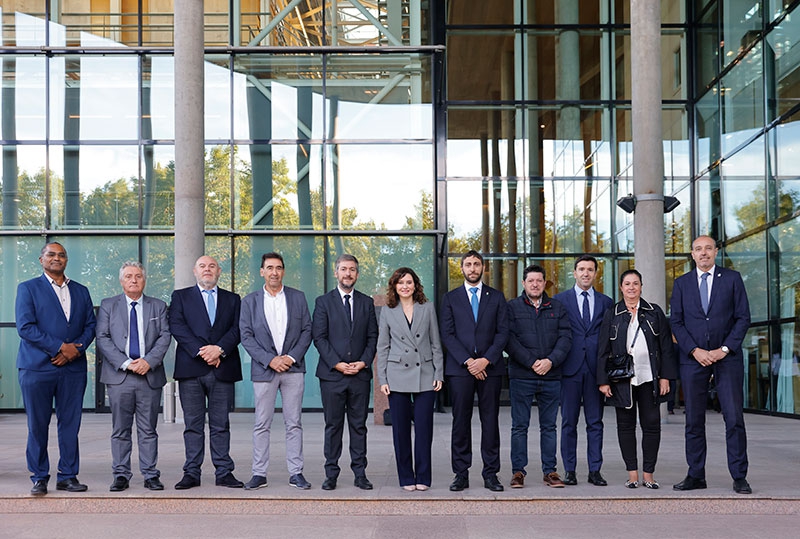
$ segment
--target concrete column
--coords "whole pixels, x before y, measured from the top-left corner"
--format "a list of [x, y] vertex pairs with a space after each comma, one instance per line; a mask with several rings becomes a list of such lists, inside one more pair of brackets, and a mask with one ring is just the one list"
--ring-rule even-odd
[[643, 298], [664, 307], [666, 303], [665, 277], [663, 192], [663, 157], [661, 96], [662, 85], [660, 33], [661, 15], [661, 0], [631, 0], [631, 43], [632, 115], [634, 194], [637, 200], [634, 216], [635, 244], [635, 266], [643, 277]]
[[175, 286], [179, 288], [194, 284], [192, 268], [196, 259], [204, 253], [204, 41], [203, 37], [204, 21], [203, 16], [204, 2], [200, 0], [175, 0], [174, 29], [175, 60], [174, 65], [175, 117]]

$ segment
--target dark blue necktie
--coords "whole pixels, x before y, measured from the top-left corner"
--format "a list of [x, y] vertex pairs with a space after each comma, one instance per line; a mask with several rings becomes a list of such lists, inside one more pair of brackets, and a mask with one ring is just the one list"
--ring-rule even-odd
[[352, 325], [352, 311], [350, 299], [352, 297], [348, 294], [347, 293], [344, 297], [344, 306], [347, 313], [347, 317], [348, 325]]
[[582, 317], [584, 325], [588, 328], [591, 323], [591, 318], [589, 300], [589, 296], [587, 291], [584, 291], [580, 294], [583, 296]]
[[707, 272], [705, 272], [701, 275], [700, 294], [701, 303], [704, 313], [708, 314], [709, 298], [709, 294], [707, 278], [711, 275]]
[[136, 311], [137, 301], [131, 302], [129, 338], [129, 355], [131, 359], [136, 359], [140, 358], [139, 336], [138, 325], [138, 319]]
[[472, 287], [469, 289], [472, 295], [471, 298], [471, 306], [475, 322], [477, 322], [479, 309], [479, 301], [477, 296], [478, 288], [476, 287]]

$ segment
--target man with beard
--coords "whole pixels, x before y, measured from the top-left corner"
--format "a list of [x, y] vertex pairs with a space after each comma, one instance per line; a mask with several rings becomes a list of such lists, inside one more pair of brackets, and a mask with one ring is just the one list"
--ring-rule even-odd
[[452, 401], [451, 461], [455, 477], [450, 487], [450, 491], [461, 491], [469, 487], [469, 469], [472, 463], [471, 425], [474, 396], [477, 391], [481, 430], [481, 453], [483, 464], [482, 474], [485, 488], [495, 492], [505, 490], [497, 477], [500, 467], [500, 439], [498, 422], [500, 395], [505, 367], [502, 354], [509, 334], [507, 307], [503, 293], [482, 283], [484, 267], [482, 254], [471, 250], [461, 257], [461, 269], [465, 280], [463, 285], [449, 292], [443, 297], [440, 318], [441, 340], [446, 349], [445, 374]]

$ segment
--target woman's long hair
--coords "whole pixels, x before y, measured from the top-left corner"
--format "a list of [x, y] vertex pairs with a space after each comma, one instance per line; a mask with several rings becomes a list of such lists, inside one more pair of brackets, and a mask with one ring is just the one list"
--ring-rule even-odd
[[399, 302], [399, 298], [396, 290], [396, 286], [400, 279], [409, 274], [414, 282], [414, 290], [412, 298], [414, 302], [421, 304], [427, 302], [427, 297], [425, 296], [423, 286], [417, 274], [411, 268], [405, 267], [399, 267], [392, 275], [389, 280], [387, 288], [386, 303], [388, 307], [393, 308], [397, 306]]

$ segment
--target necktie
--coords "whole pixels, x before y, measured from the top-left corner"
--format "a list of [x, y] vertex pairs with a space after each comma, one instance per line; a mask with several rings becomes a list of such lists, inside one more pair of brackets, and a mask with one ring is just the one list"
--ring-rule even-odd
[[704, 311], [707, 315], [709, 303], [709, 294], [707, 278], [711, 275], [707, 272], [705, 272], [701, 275], [700, 294], [701, 304]]
[[202, 291], [207, 294], [207, 310], [209, 318], [211, 325], [213, 325], [215, 321], [216, 308], [214, 296], [213, 291], [209, 290]]
[[583, 323], [587, 328], [591, 323], [591, 317], [589, 301], [589, 295], [587, 291], [584, 291], [580, 294], [583, 296], [582, 315]]
[[131, 302], [130, 318], [129, 341], [129, 355], [131, 359], [136, 359], [140, 358], [139, 336], [138, 325], [138, 319], [136, 311], [137, 301]]
[[344, 305], [347, 312], [347, 318], [348, 324], [352, 324], [352, 312], [350, 298], [352, 297], [348, 294], [347, 293], [344, 297]]
[[477, 296], [478, 288], [476, 287], [472, 287], [469, 289], [472, 295], [471, 298], [471, 304], [473, 315], [475, 322], [477, 322], [478, 317], [479, 305], [479, 301]]

